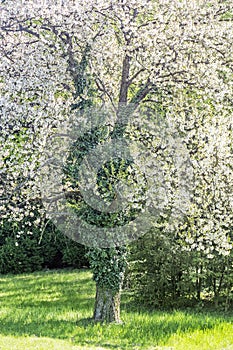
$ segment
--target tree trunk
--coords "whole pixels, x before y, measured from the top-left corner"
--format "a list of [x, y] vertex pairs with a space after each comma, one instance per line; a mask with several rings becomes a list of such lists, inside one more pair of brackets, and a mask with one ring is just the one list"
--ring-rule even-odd
[[121, 323], [120, 318], [120, 291], [112, 291], [114, 290], [104, 288], [97, 285], [96, 286], [96, 296], [95, 300], [94, 319], [96, 321], [103, 321], [108, 323], [112, 322]]
[[95, 321], [110, 323], [112, 322], [121, 323], [120, 318], [120, 298], [127, 262], [127, 251], [126, 247], [114, 247], [110, 248], [94, 248], [90, 250], [88, 254], [89, 260], [93, 273], [93, 278], [96, 283], [96, 291], [94, 311], [93, 317]]

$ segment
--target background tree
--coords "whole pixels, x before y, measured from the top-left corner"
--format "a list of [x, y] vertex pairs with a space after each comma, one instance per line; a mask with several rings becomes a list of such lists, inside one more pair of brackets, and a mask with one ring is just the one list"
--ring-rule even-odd
[[14, 274], [38, 271], [43, 269], [72, 268], [80, 268], [88, 266], [88, 261], [85, 255], [86, 252], [85, 247], [77, 242], [74, 242], [66, 236], [57, 230], [55, 226], [51, 222], [47, 222], [47, 225], [42, 235], [40, 228], [36, 223], [37, 219], [35, 212], [34, 216], [26, 217], [20, 222], [8, 222], [8, 220], [4, 220], [0, 227], [0, 274]]
[[[230, 1], [194, 1], [188, 7], [185, 1], [122, 1], [64, 3], [59, 1], [49, 2], [47, 6], [39, 2], [25, 1], [18, 6], [12, 1], [8, 0], [1, 7], [1, 115], [1, 142], [4, 146], [1, 150], [1, 214], [20, 221], [27, 211], [31, 211], [31, 199], [40, 198], [40, 188], [38, 184], [38, 169], [44, 161], [46, 139], [58, 129], [58, 125], [70, 116], [71, 110], [76, 111], [86, 107], [90, 101], [95, 106], [110, 102], [116, 117], [109, 137], [114, 137], [119, 131], [120, 109], [122, 105], [133, 105], [135, 110], [143, 106], [148, 107], [152, 114], [154, 106], [158, 106], [158, 94], [163, 96], [163, 101], [166, 105], [164, 117], [172, 121], [186, 139], [192, 135], [188, 129], [183, 129], [183, 117], [179, 107], [184, 89], [188, 88], [191, 94], [197, 91], [202, 95], [212, 99], [221, 126], [225, 124], [229, 126], [229, 119], [224, 119], [232, 94], [230, 82], [232, 75], [232, 26], [229, 20], [231, 13]], [[113, 249], [113, 254], [104, 250], [94, 253], [93, 265], [97, 287], [100, 280], [105, 293], [97, 293], [96, 305], [104, 305], [100, 313], [94, 312], [96, 319], [112, 321], [119, 321], [119, 295], [124, 271], [120, 269], [112, 273], [116, 266], [124, 266], [119, 261], [124, 254]], [[221, 216], [221, 230], [217, 229], [215, 234], [224, 236], [225, 230], [229, 228], [228, 208]], [[231, 158], [230, 145], [227, 145], [227, 152], [221, 150], [221, 165], [226, 157]], [[206, 168], [211, 163], [214, 150], [207, 147]], [[197, 123], [190, 104], [191, 111], [188, 116], [190, 125]], [[201, 212], [191, 205], [201, 225]], [[110, 264], [113, 258], [114, 263], [111, 271], [103, 267]], [[113, 279], [117, 283], [113, 290], [108, 282]], [[174, 167], [168, 167], [172, 178], [174, 173]], [[26, 202], [28, 206], [26, 212], [22, 203]], [[196, 231], [191, 228], [190, 233], [191, 238]], [[19, 137], [23, 140], [15, 147]], [[231, 169], [228, 165], [227, 172], [231, 173]], [[190, 142], [192, 150], [196, 146]], [[229, 210], [233, 211], [230, 201]], [[227, 128], [223, 127], [224, 136]], [[165, 169], [168, 161], [164, 160]], [[202, 240], [201, 234], [197, 242]], [[171, 194], [174, 189], [171, 184]]]

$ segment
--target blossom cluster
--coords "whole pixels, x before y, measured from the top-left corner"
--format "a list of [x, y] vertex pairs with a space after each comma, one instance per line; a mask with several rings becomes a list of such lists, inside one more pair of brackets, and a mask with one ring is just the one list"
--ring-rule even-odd
[[[186, 206], [187, 224], [178, 224], [179, 230], [185, 233], [187, 242], [193, 248], [204, 249], [211, 255], [214, 249], [226, 255], [232, 247], [233, 198], [232, 149], [232, 76], [233, 38], [231, 1], [212, 0], [208, 2], [202, 0], [188, 1], [148, 0], [131, 1], [106, 0], [81, 1], [45, 0], [23, 0], [19, 1], [7, 0], [0, 5], [0, 132], [0, 217], [18, 220], [40, 208], [40, 168], [44, 166], [47, 141], [72, 114], [71, 107], [89, 99], [91, 94], [95, 104], [110, 103], [116, 112], [120, 103], [133, 104], [137, 107], [142, 106], [151, 111], [155, 108], [158, 113], [161, 100], [165, 105], [161, 115], [175, 125], [189, 151], [191, 171], [194, 179], [188, 190], [192, 195], [187, 197], [187, 203], [179, 203]], [[159, 156], [167, 177], [166, 184], [171, 199], [174, 194], [174, 175], [178, 170], [172, 162], [171, 155], [167, 153], [167, 157]], [[151, 123], [156, 123], [156, 118], [150, 118]]]

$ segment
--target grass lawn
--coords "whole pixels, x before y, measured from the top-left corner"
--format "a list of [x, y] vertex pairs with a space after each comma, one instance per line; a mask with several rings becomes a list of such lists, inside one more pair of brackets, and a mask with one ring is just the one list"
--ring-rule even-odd
[[12, 276], [0, 276], [0, 350], [76, 350], [103, 349], [108, 350], [125, 349], [198, 350], [233, 350], [233, 315], [225, 315], [217, 313], [212, 313], [185, 311], [166, 312], [158, 311], [149, 312], [144, 310], [140, 310], [140, 306], [133, 306], [128, 300], [127, 296], [123, 296], [122, 305], [122, 319], [124, 323], [120, 325], [112, 324], [111, 325], [94, 323], [91, 319], [93, 309], [95, 288], [89, 271], [62, 270], [64, 271], [52, 271]]

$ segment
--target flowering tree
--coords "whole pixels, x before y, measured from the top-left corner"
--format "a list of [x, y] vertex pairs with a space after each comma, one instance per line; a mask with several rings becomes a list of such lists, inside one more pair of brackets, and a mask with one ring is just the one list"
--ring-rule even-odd
[[[188, 243], [196, 246], [205, 239], [209, 242], [214, 241], [220, 252], [227, 252], [231, 247], [228, 234], [231, 228], [232, 206], [232, 169], [231, 165], [232, 149], [231, 103], [232, 97], [232, 14], [230, 1], [194, 1], [187, 6], [185, 1], [152, 0], [108, 1], [50, 1], [36, 2], [32, 0], [16, 2], [9, 0], [1, 4], [1, 59], [0, 63], [1, 113], [0, 187], [1, 203], [1, 216], [17, 220], [37, 209], [42, 211], [40, 197], [41, 193], [38, 178], [39, 170], [46, 160], [47, 139], [56, 132], [71, 115], [85, 116], [88, 108], [109, 104], [116, 118], [105, 136], [94, 141], [102, 142], [127, 135], [127, 123], [122, 123], [122, 105], [128, 117], [139, 110], [140, 117], [157, 114], [172, 123], [190, 149], [192, 169], [194, 173], [193, 194], [188, 217], [195, 220], [192, 226], [176, 225], [181, 232], [189, 228]], [[96, 320], [119, 321], [120, 292], [125, 268], [125, 248], [100, 246], [91, 253], [94, 276], [97, 283], [96, 305], [94, 315]], [[140, 128], [138, 140], [142, 143], [149, 139], [145, 147], [153, 150], [155, 156], [151, 166], [159, 159], [165, 170], [171, 199], [174, 192], [172, 181], [179, 166], [171, 163], [169, 155], [162, 147], [153, 147], [153, 136], [147, 127], [146, 133]], [[153, 128], [157, 117], [152, 117], [149, 124]]]

